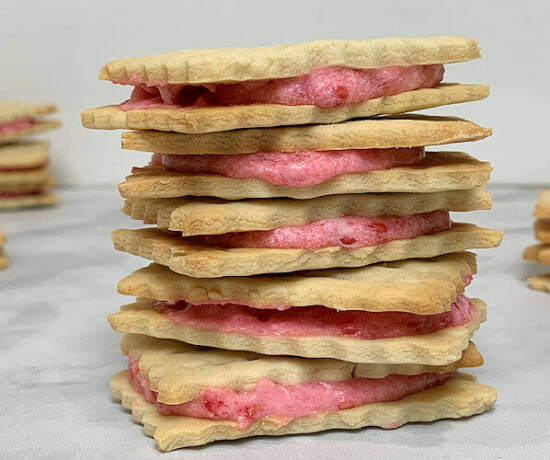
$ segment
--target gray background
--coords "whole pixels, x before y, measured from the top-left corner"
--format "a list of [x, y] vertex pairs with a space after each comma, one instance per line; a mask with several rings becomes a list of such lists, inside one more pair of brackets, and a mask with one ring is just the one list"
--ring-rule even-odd
[[63, 184], [113, 184], [126, 174], [132, 164], [145, 164], [147, 155], [119, 151], [120, 133], [89, 131], [80, 128], [78, 112], [84, 108], [120, 102], [129, 96], [130, 89], [96, 79], [98, 72], [104, 62], [123, 57], [137, 56], [186, 48], [211, 47], [257, 46], [327, 38], [353, 39], [395, 36], [462, 35], [479, 39], [484, 59], [448, 66], [446, 81], [490, 84], [493, 95], [486, 101], [438, 109], [431, 112], [467, 117], [496, 131], [493, 139], [462, 147], [475, 156], [495, 163], [494, 183], [540, 183], [548, 180], [547, 118], [550, 28], [550, 5], [548, 1], [473, 0], [451, 1], [431, 0], [421, 1], [399, 0], [373, 1], [327, 0], [229, 1], [156, 1], [130, 0], [59, 1], [2, 0], [0, 8], [0, 41], [2, 48], [0, 71], [0, 99], [23, 99], [53, 101], [59, 104], [65, 127], [49, 137], [53, 139], [54, 170]]

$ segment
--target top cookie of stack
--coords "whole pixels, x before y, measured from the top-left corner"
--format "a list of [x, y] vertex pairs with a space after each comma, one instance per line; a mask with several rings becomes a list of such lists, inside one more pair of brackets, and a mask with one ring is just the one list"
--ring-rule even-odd
[[[156, 262], [120, 281], [119, 292], [140, 298], [109, 318], [112, 328], [127, 335], [122, 350], [130, 356], [129, 374], [117, 374], [112, 381], [112, 395], [133, 409], [163, 450], [258, 434], [278, 434], [375, 425], [389, 427], [410, 421], [465, 416], [484, 411], [495, 401], [495, 390], [473, 381], [467, 391], [454, 374], [472, 349], [469, 340], [485, 317], [485, 304], [462, 294], [476, 270], [475, 256], [462, 250], [497, 247], [503, 235], [498, 231], [452, 222], [448, 213], [490, 209], [491, 197], [484, 189], [492, 167], [461, 152], [426, 152], [424, 147], [480, 140], [490, 135], [491, 130], [459, 118], [401, 115], [397, 113], [486, 98], [489, 89], [482, 85], [441, 84], [444, 64], [479, 58], [476, 40], [457, 37], [311, 42], [297, 45], [250, 49], [194, 50], [112, 62], [101, 69], [100, 78], [134, 86], [131, 99], [119, 105], [86, 110], [81, 114], [84, 127], [106, 129], [134, 129], [122, 135], [123, 148], [154, 153], [150, 165], [135, 170], [118, 188], [126, 201], [122, 212], [155, 227], [135, 230], [119, 229], [111, 234], [116, 248]], [[216, 407], [193, 398], [217, 384], [223, 375], [231, 377], [220, 391], [255, 392], [264, 384], [285, 385], [284, 395], [257, 398], [253, 409], [240, 415], [218, 412], [219, 407], [230, 407], [231, 394], [220, 394]], [[378, 413], [370, 398], [346, 400], [332, 410], [323, 398], [333, 391], [329, 382], [380, 385], [387, 396]], [[284, 372], [281, 362], [235, 354], [229, 350], [309, 358], [332, 358], [331, 366], [342, 367], [346, 361], [372, 366], [360, 381], [313, 369], [318, 361], [289, 357]], [[178, 372], [208, 359], [210, 352], [140, 337], [136, 334], [222, 349], [212, 353], [212, 369], [195, 372], [202, 382], [184, 395], [166, 397], [160, 386], [168, 379], [179, 391], [196, 381]], [[322, 384], [326, 390], [321, 397], [308, 387], [312, 408], [301, 407], [304, 401], [282, 404], [300, 385]], [[379, 380], [389, 374], [428, 379], [414, 391], [409, 380], [402, 381], [408, 392], [392, 397], [392, 382]], [[448, 380], [437, 395], [426, 389]], [[159, 403], [159, 413], [187, 416], [163, 418], [150, 403]], [[418, 392], [419, 401], [402, 397]], [[388, 398], [400, 399], [393, 410]]]
[[244, 128], [317, 123], [335, 123], [354, 118], [406, 112], [485, 98], [489, 93], [486, 85], [441, 84], [445, 64], [466, 61], [480, 57], [477, 40], [461, 37], [435, 37], [431, 38], [397, 38], [351, 41], [323, 40], [299, 44], [254, 48], [187, 50], [140, 58], [121, 59], [104, 65], [98, 78], [135, 87], [131, 98], [123, 104], [90, 109], [82, 113], [82, 123], [86, 128], [106, 129], [149, 129], [187, 133], [216, 132]]

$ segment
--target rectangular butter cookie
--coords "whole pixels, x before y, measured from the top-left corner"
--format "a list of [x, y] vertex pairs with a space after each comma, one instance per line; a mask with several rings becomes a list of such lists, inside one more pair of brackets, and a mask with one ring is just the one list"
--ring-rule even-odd
[[138, 168], [119, 185], [119, 191], [124, 198], [169, 198], [187, 196], [212, 196], [228, 200], [238, 200], [246, 198], [263, 198], [286, 197], [300, 199], [308, 199], [327, 195], [374, 192], [407, 192], [422, 193], [455, 190], [464, 190], [486, 186], [492, 169], [489, 163], [478, 161], [464, 153], [456, 152], [428, 152], [426, 161], [417, 166], [405, 166], [382, 170], [375, 170], [364, 173], [346, 174], [334, 177], [317, 185], [301, 187], [277, 185], [258, 179], [239, 179], [210, 174], [187, 174], [170, 171], [158, 166], [149, 166]]
[[408, 239], [395, 240], [381, 245], [356, 249], [347, 249], [340, 247], [330, 247], [319, 249], [234, 248], [230, 249], [192, 245], [183, 241], [179, 235], [165, 232], [156, 228], [148, 228], [135, 230], [119, 229], [111, 233], [115, 249], [145, 258], [166, 266], [177, 273], [199, 278], [214, 278], [228, 276], [246, 276], [265, 273], [277, 273], [340, 267], [360, 267], [376, 263], [415, 258], [428, 258], [450, 253], [476, 248], [489, 248], [498, 246], [502, 238], [502, 231], [481, 228], [470, 224], [454, 223], [450, 230]]
[[117, 332], [128, 334], [137, 334], [180, 341], [192, 344], [231, 350], [239, 350], [271, 355], [289, 355], [310, 358], [328, 358], [357, 363], [445, 365], [459, 360], [476, 330], [486, 318], [486, 306], [480, 299], [471, 299], [478, 312], [468, 322], [460, 326], [444, 328], [428, 334], [375, 339], [360, 339], [343, 336], [330, 335], [318, 336], [268, 336], [249, 333], [229, 333], [179, 324], [155, 309], [155, 302], [148, 299], [139, 299], [136, 303], [122, 306], [120, 312], [109, 315], [108, 319], [111, 326]]

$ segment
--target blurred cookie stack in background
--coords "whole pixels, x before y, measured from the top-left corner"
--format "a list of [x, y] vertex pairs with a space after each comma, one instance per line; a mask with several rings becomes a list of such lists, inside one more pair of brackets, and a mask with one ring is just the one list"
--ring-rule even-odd
[[445, 64], [479, 58], [476, 40], [458, 37], [353, 41], [319, 41], [295, 45], [248, 49], [193, 50], [115, 61], [104, 66], [99, 78], [135, 87], [128, 102], [87, 110], [82, 113], [83, 126], [94, 129], [132, 129], [122, 135], [123, 148], [153, 153], [150, 165], [135, 169], [118, 188], [125, 200], [123, 212], [154, 227], [112, 232], [115, 248], [155, 262], [122, 279], [118, 291], [138, 298], [108, 318], [113, 329], [124, 334], [121, 349], [128, 357], [128, 370], [112, 376], [111, 391], [165, 450], [257, 435], [277, 435], [374, 426], [394, 428], [408, 422], [465, 417], [486, 411], [496, 400], [496, 390], [457, 370], [482, 365], [483, 359], [470, 339], [486, 317], [486, 304], [463, 294], [477, 271], [476, 257], [466, 249], [497, 247], [503, 235], [499, 231], [451, 221], [449, 213], [491, 209], [491, 197], [485, 190], [492, 167], [462, 152], [425, 151], [425, 147], [480, 140], [492, 134], [490, 130], [458, 118], [403, 115], [369, 118], [482, 99], [489, 95], [486, 85], [441, 84]]
[[[524, 259], [546, 265], [550, 265], [550, 190], [541, 190], [538, 195], [535, 208], [533, 215], [536, 219], [534, 226], [534, 235], [539, 243], [526, 248], [523, 255]], [[533, 289], [550, 292], [550, 273], [532, 276], [528, 278], [528, 285]]]
[[58, 196], [49, 190], [55, 182], [51, 176], [48, 168], [49, 156], [49, 143], [45, 141], [30, 141], [27, 137], [60, 127], [60, 121], [41, 117], [54, 113], [58, 109], [52, 104], [39, 104], [23, 102], [0, 102], [0, 210], [6, 209], [53, 205], [59, 201]]

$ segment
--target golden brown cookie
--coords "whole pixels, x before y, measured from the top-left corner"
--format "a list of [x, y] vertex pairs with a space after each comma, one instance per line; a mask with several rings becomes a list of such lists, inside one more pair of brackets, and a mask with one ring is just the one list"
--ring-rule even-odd
[[187, 134], [152, 131], [131, 131], [122, 133], [122, 145], [125, 149], [172, 154], [236, 154], [260, 152], [288, 152], [310, 150], [314, 151], [356, 149], [391, 148], [439, 145], [478, 140], [485, 138], [491, 134], [491, 130], [480, 126], [470, 121], [458, 118], [415, 115], [406, 115], [349, 121], [335, 124], [298, 126], [255, 129], [248, 129], [202, 134]]
[[535, 210], [533, 214], [536, 217], [542, 219], [550, 219], [550, 190], [543, 190], [539, 192], [537, 199]]
[[261, 435], [269, 435], [273, 436], [302, 433], [309, 433], [335, 429], [356, 429], [368, 426], [397, 427], [409, 422], [429, 422], [440, 419], [460, 418], [482, 413], [489, 409], [495, 402], [497, 394], [494, 388], [479, 383], [471, 376], [460, 373], [440, 386], [411, 395], [397, 401], [369, 404], [355, 408], [296, 419], [281, 427], [278, 422], [266, 420], [255, 423], [243, 431], [239, 430], [235, 422], [210, 420], [184, 417], [167, 417], [159, 415], [154, 405], [147, 403], [141, 395], [134, 391], [128, 379], [128, 371], [123, 371], [114, 375], [111, 380], [111, 393], [113, 398], [131, 411], [134, 419], [143, 425], [146, 434], [154, 438], [160, 451], [171, 451], [179, 448], [196, 446], [219, 440], [229, 440]]
[[304, 307], [312, 305], [320, 305], [338, 310], [389, 311], [400, 311], [423, 315], [435, 314], [448, 311], [459, 295], [463, 293], [469, 276], [476, 273], [475, 254], [467, 252], [458, 252], [429, 259], [412, 259], [396, 262], [390, 262], [353, 269], [331, 269], [290, 274], [243, 277], [206, 278], [193, 278], [178, 274], [159, 264], [152, 264], [136, 271], [119, 282], [118, 289], [121, 294], [160, 300], [182, 299], [195, 304], [214, 302], [238, 303], [254, 307], [271, 306], [283, 306]]
[[239, 105], [219, 107], [199, 107], [176, 109], [156, 108], [152, 109], [124, 111], [115, 105], [92, 108], [81, 112], [81, 122], [84, 127], [92, 129], [123, 129], [169, 131], [192, 134], [207, 133], [240, 129], [278, 126], [282, 125], [327, 124], [338, 123], [350, 119], [408, 112], [446, 105], [483, 99], [489, 95], [489, 87], [482, 85], [461, 85], [452, 83], [400, 93], [396, 95], [377, 98], [341, 107], [324, 108], [311, 105], [293, 106], [270, 104]]
[[486, 186], [492, 169], [489, 163], [479, 161], [463, 153], [457, 152], [429, 152], [425, 161], [417, 166], [396, 167], [385, 170], [375, 170], [364, 173], [348, 174], [337, 176], [317, 185], [301, 187], [277, 185], [258, 179], [239, 179], [210, 174], [187, 174], [170, 171], [158, 166], [148, 166], [138, 169], [119, 185], [119, 191], [124, 198], [170, 198], [186, 196], [212, 196], [229, 200], [237, 200], [247, 198], [265, 198], [286, 197], [300, 199], [307, 199], [327, 195], [357, 193], [406, 192], [423, 193], [453, 190], [464, 190]]
[[0, 145], [0, 170], [4, 168], [8, 169], [15, 168], [36, 168], [44, 166], [48, 163], [48, 158], [49, 144], [45, 141], [37, 141], [35, 142], [24, 142]]
[[99, 75], [100, 79], [123, 83], [131, 79], [152, 83], [194, 84], [284, 78], [306, 74], [316, 68], [326, 66], [339, 66], [360, 69], [368, 69], [389, 66], [402, 66], [438, 64], [467, 61], [481, 57], [476, 39], [449, 35], [448, 37], [390, 38], [363, 40], [319, 40], [295, 44], [248, 48], [202, 49], [184, 50], [142, 57], [119, 59], [103, 66]]
[[481, 300], [472, 298], [472, 302], [481, 312], [469, 322], [461, 326], [445, 328], [429, 334], [367, 340], [338, 336], [261, 336], [245, 333], [227, 333], [214, 330], [206, 330], [173, 322], [165, 315], [154, 309], [155, 301], [147, 299], [139, 299], [136, 303], [122, 306], [120, 312], [109, 315], [107, 320], [115, 331], [128, 334], [138, 334], [181, 341], [191, 344], [231, 350], [249, 351], [270, 355], [289, 355], [310, 358], [328, 358], [357, 363], [445, 365], [457, 361], [462, 355], [474, 333], [486, 319], [486, 306]]
[[550, 274], [542, 274], [527, 278], [528, 284], [532, 289], [545, 291], [550, 293]]
[[395, 240], [381, 245], [350, 250], [339, 247], [330, 247], [319, 249], [290, 249], [244, 248], [225, 249], [192, 245], [184, 242], [178, 234], [168, 233], [156, 228], [148, 228], [135, 230], [117, 229], [111, 235], [116, 249], [145, 258], [166, 266], [178, 273], [199, 278], [212, 278], [228, 276], [246, 276], [265, 273], [277, 273], [339, 267], [360, 267], [380, 262], [400, 260], [412, 258], [428, 258], [454, 252], [477, 248], [489, 248], [498, 246], [502, 238], [502, 231], [481, 228], [470, 224], [454, 223], [450, 230], [409, 239]]
[[534, 230], [536, 239], [543, 243], [550, 244], [550, 219], [536, 219]]
[[528, 247], [524, 250], [523, 257], [526, 260], [533, 261], [537, 262], [541, 264], [550, 264], [550, 245], [541, 244], [537, 244]]
[[440, 210], [459, 211], [487, 210], [491, 208], [492, 202], [489, 192], [479, 189], [472, 189], [429, 193], [383, 193], [331, 195], [308, 200], [280, 199], [256, 199], [237, 201], [225, 201], [220, 199], [199, 197], [155, 199], [129, 199], [125, 201], [122, 211], [134, 219], [141, 220], [147, 224], [154, 224], [161, 228], [181, 232], [183, 236], [218, 234], [258, 230], [267, 230], [287, 226], [301, 226], [318, 220], [336, 218], [343, 216], [381, 216], [392, 215], [403, 216]]
[[268, 356], [247, 352], [231, 351], [209, 348], [202, 348], [178, 341], [166, 340], [140, 335], [128, 334], [122, 337], [121, 349], [124, 354], [138, 361], [140, 375], [148, 379], [150, 389], [157, 393], [157, 400], [162, 403], [172, 405], [182, 404], [199, 397], [201, 391], [213, 386], [221, 386], [236, 391], [246, 391], [254, 387], [260, 379], [265, 378], [275, 383], [286, 385], [295, 385], [318, 381], [342, 381], [354, 378], [364, 378], [379, 379], [393, 374], [406, 375], [416, 375], [429, 372], [440, 373], [452, 372], [461, 368], [482, 366], [483, 358], [471, 341], [458, 361], [442, 366], [435, 366], [411, 364], [359, 364], [329, 359], [310, 359], [286, 356]]

